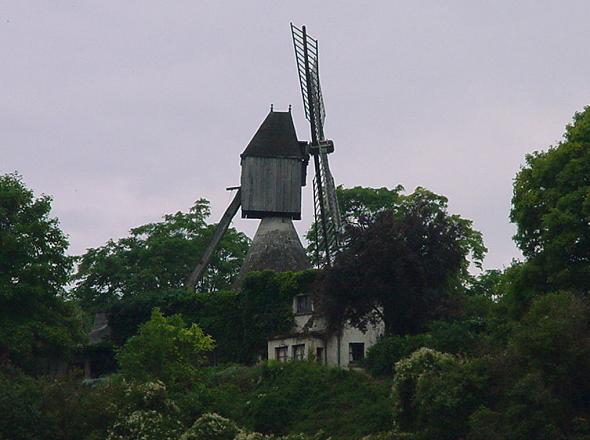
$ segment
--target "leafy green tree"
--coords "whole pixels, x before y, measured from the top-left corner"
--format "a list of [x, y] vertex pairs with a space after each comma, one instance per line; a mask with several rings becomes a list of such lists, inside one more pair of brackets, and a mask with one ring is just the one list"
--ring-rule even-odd
[[175, 315], [168, 317], [164, 316], [158, 309], [153, 309], [151, 320], [141, 325], [138, 335], [131, 337], [117, 353], [120, 370], [124, 377], [142, 380], [152, 380], [157, 379], [170, 383], [190, 378], [199, 366], [203, 365], [205, 359], [204, 355], [214, 349], [214, 340], [209, 336], [205, 335], [201, 328], [195, 324], [188, 327], [179, 315]]
[[398, 208], [379, 213], [367, 225], [351, 228], [350, 246], [337, 256], [334, 266], [323, 273], [318, 284], [317, 303], [333, 328], [337, 328], [346, 320], [363, 329], [368, 323], [383, 320], [387, 335], [421, 332], [428, 321], [453, 307], [452, 294], [468, 278], [469, 256], [476, 265], [480, 265], [486, 250], [480, 233], [472, 228], [472, 222], [447, 212], [447, 199], [419, 187], [413, 194], [403, 197]]
[[504, 296], [508, 288], [507, 284], [508, 282], [505, 272], [497, 269], [493, 269], [482, 272], [476, 276], [473, 276], [468, 282], [466, 288], [466, 294], [472, 297], [476, 296], [486, 298], [493, 301], [496, 301]]
[[26, 187], [21, 177], [16, 174], [0, 175], [0, 358], [10, 357], [12, 361], [29, 371], [44, 370], [43, 363], [66, 355], [81, 339], [81, 321], [77, 310], [63, 299], [64, 288], [72, 267], [72, 259], [65, 254], [69, 243], [60, 228], [57, 219], [50, 217], [51, 197], [44, 195], [36, 198], [31, 190]]
[[526, 164], [517, 174], [514, 184], [511, 215], [511, 219], [517, 226], [516, 242], [528, 260], [523, 275], [533, 282], [536, 293], [562, 289], [570, 289], [584, 293], [588, 292], [590, 284], [590, 106], [583, 111], [576, 114], [572, 124], [567, 126], [563, 141], [544, 152], [535, 152], [526, 156]]
[[[185, 280], [209, 243], [216, 226], [205, 223], [210, 213], [209, 202], [202, 199], [197, 201], [188, 213], [181, 212], [165, 215], [163, 222], [151, 223], [130, 230], [130, 236], [116, 241], [111, 240], [103, 247], [88, 250], [81, 258], [77, 273], [75, 277], [76, 285], [73, 293], [86, 307], [110, 305], [120, 299], [151, 292], [183, 288]], [[239, 270], [249, 246], [249, 239], [231, 227], [224, 236], [204, 276], [197, 287], [200, 291], [210, 291], [228, 288]]]

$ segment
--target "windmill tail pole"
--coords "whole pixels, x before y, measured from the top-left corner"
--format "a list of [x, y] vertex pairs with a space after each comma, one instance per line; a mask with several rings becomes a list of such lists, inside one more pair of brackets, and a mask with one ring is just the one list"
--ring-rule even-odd
[[193, 290], [198, 282], [201, 278], [209, 263], [211, 258], [218, 246], [223, 236], [227, 230], [233, 218], [237, 212], [241, 204], [241, 190], [238, 189], [232, 201], [226, 210], [216, 228], [209, 244], [190, 276], [185, 283], [185, 287], [190, 290]]

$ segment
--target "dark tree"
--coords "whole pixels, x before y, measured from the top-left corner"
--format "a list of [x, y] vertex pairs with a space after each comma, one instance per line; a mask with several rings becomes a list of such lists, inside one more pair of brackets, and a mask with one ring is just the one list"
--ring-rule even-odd
[[[341, 245], [346, 247], [350, 240], [349, 232], [350, 228], [368, 224], [373, 220], [377, 214], [388, 209], [397, 209], [402, 198], [401, 194], [403, 187], [399, 185], [391, 190], [385, 187], [377, 188], [362, 187], [358, 186], [353, 188], [344, 188], [340, 186], [336, 188], [337, 197], [344, 227], [344, 235], [341, 239]], [[317, 266], [317, 260], [318, 252], [323, 253], [322, 246], [318, 249], [318, 231], [320, 226], [314, 221], [306, 234], [306, 238], [309, 244], [307, 248], [307, 253], [313, 264]]]
[[447, 199], [419, 187], [414, 193], [403, 198], [396, 209], [383, 211], [349, 229], [350, 243], [347, 249], [337, 257], [334, 266], [323, 273], [318, 284], [318, 303], [335, 329], [347, 320], [360, 329], [368, 324], [382, 318], [385, 324], [386, 334], [403, 334], [420, 332], [429, 320], [437, 316], [461, 281], [468, 278], [469, 254], [479, 266], [486, 250], [480, 233], [472, 229], [472, 222], [447, 212]]

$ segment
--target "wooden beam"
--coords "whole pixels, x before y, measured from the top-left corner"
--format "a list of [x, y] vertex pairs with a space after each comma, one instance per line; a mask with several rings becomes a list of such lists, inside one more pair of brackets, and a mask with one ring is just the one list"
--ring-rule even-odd
[[190, 276], [185, 283], [185, 287], [191, 290], [195, 288], [198, 281], [199, 281], [207, 267], [213, 254], [217, 248], [223, 236], [227, 230], [233, 218], [237, 212], [241, 204], [241, 189], [238, 189], [234, 198], [226, 210], [216, 228], [209, 244]]

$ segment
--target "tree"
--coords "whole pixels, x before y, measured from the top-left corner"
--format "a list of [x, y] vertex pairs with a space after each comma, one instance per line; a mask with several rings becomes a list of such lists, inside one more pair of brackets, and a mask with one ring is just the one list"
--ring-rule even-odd
[[534, 278], [535, 290], [543, 292], [561, 289], [570, 289], [587, 294], [590, 286], [590, 106], [583, 111], [574, 115], [573, 123], [567, 126], [563, 141], [544, 152], [535, 152], [526, 156], [526, 164], [518, 173], [514, 182], [511, 216], [511, 220], [517, 225], [517, 234], [513, 237], [527, 259], [526, 272], [522, 275]]
[[152, 311], [151, 320], [141, 325], [138, 335], [131, 337], [117, 353], [117, 358], [122, 374], [126, 377], [141, 380], [151, 380], [158, 379], [168, 383], [190, 378], [191, 374], [204, 362], [204, 354], [214, 349], [214, 340], [209, 336], [205, 335], [201, 328], [195, 324], [187, 326], [180, 315], [164, 316], [157, 308]]
[[339, 328], [345, 320], [360, 328], [364, 328], [368, 323], [383, 319], [386, 335], [416, 333], [422, 330], [427, 322], [437, 316], [451, 297], [451, 293], [468, 277], [469, 256], [479, 266], [486, 250], [480, 233], [472, 228], [472, 222], [447, 212], [447, 199], [419, 187], [413, 194], [403, 197], [398, 208], [381, 212], [367, 222], [362, 222], [356, 227], [350, 229], [351, 236], [349, 245], [336, 259], [334, 266], [323, 273], [318, 284], [317, 302], [334, 329]]
[[81, 339], [81, 323], [77, 310], [63, 299], [64, 289], [72, 267], [72, 258], [66, 255], [68, 244], [67, 238], [61, 230], [57, 218], [50, 218], [51, 198], [45, 194], [36, 198], [31, 190], [26, 187], [19, 174], [0, 175], [0, 358], [10, 356], [11, 360], [30, 371], [42, 368], [40, 360], [56, 359], [68, 353]]
[[[181, 212], [165, 215], [163, 222], [151, 223], [130, 230], [130, 236], [116, 241], [111, 240], [100, 248], [90, 249], [80, 258], [74, 294], [86, 307], [102, 307], [113, 303], [122, 298], [126, 298], [149, 292], [183, 288], [185, 280], [209, 243], [216, 225], [206, 224], [206, 219], [210, 214], [209, 202], [201, 198], [187, 213]], [[249, 246], [249, 239], [231, 227], [224, 236], [204, 276], [197, 287], [202, 291], [210, 291], [228, 288], [238, 272]]]
[[[378, 213], [388, 209], [394, 209], [398, 207], [402, 198], [401, 194], [403, 187], [399, 185], [392, 189], [384, 188], [374, 188], [364, 187], [344, 188], [340, 186], [336, 188], [337, 197], [344, 227], [344, 235], [341, 239], [341, 245], [345, 247], [350, 238], [349, 230], [352, 228], [370, 223]], [[314, 265], [318, 265], [318, 256], [323, 254], [323, 245], [320, 240], [318, 234], [321, 227], [317, 222], [313, 222], [306, 234], [306, 238], [309, 244], [307, 248], [308, 255]]]

